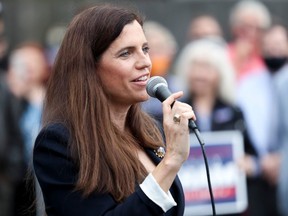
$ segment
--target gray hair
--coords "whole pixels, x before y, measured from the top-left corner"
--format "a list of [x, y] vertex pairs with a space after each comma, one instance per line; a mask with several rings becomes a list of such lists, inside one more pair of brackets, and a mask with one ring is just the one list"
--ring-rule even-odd
[[242, 0], [237, 3], [231, 11], [230, 16], [230, 22], [231, 26], [236, 26], [241, 23], [241, 19], [243, 15], [243, 14], [247, 14], [255, 16], [259, 18], [260, 22], [261, 22], [259, 27], [266, 29], [267, 28], [271, 25], [271, 16], [269, 11], [265, 5], [259, 1], [255, 0]]
[[229, 58], [225, 47], [214, 41], [207, 39], [201, 39], [190, 43], [186, 45], [180, 54], [176, 62], [175, 67], [175, 73], [179, 78], [183, 84], [185, 89], [187, 90], [188, 83], [187, 82], [187, 75], [190, 67], [192, 67], [194, 61], [199, 60], [204, 61], [212, 65], [220, 75], [220, 81], [218, 89], [218, 95], [222, 100], [233, 104], [235, 99], [235, 82], [236, 73]]

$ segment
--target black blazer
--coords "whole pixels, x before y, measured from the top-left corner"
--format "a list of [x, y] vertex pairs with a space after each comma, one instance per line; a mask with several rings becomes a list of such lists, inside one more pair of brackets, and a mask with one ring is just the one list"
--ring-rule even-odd
[[[169, 191], [178, 205], [164, 213], [162, 209], [148, 198], [138, 185], [135, 190], [126, 200], [121, 203], [117, 203], [110, 194], [96, 193], [84, 198], [80, 192], [75, 190], [75, 183], [77, 179], [77, 175], [78, 171], [76, 166], [71, 157], [68, 146], [69, 134], [68, 129], [61, 124], [53, 124], [43, 129], [38, 136], [35, 143], [33, 159], [35, 173], [42, 189], [47, 216], [77, 216], [81, 215], [86, 216], [121, 216], [140, 216], [165, 215], [182, 216], [184, 211], [184, 197], [182, 187], [177, 176]], [[145, 149], [148, 155], [157, 166], [161, 159], [157, 157], [151, 149]]]
[[[242, 111], [238, 108], [239, 107], [233, 106], [224, 102], [219, 99], [218, 98], [215, 102], [211, 115], [211, 131], [219, 131], [232, 130], [236, 130], [240, 131], [243, 135], [244, 141], [244, 146], [245, 152], [252, 155], [257, 156], [257, 154], [255, 149], [248, 135], [244, 117]], [[191, 104], [191, 100], [185, 100], [184, 102], [188, 103], [189, 104], [193, 107], [193, 101]], [[196, 115], [197, 117], [197, 113], [196, 111]], [[197, 125], [197, 120], [196, 123]]]
[[19, 122], [24, 109], [26, 105], [25, 101], [19, 99], [14, 96], [10, 91], [8, 87], [6, 82], [6, 78], [0, 73], [0, 129], [1, 127], [0, 134], [0, 181], [3, 182], [3, 181], [11, 183], [11, 182], [15, 183], [21, 180], [25, 176], [24, 151], [23, 147], [24, 145], [24, 141], [20, 129]]
[[230, 105], [220, 100], [217, 100], [214, 106], [212, 117], [212, 131], [234, 130], [238, 130], [243, 133], [244, 142], [244, 146], [245, 152], [251, 155], [257, 156], [256, 150], [255, 149], [248, 135], [244, 117], [242, 111], [238, 107]]

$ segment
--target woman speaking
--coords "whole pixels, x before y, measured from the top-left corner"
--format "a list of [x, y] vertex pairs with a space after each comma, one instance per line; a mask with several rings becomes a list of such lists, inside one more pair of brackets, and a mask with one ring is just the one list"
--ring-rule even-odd
[[[177, 177], [177, 173], [189, 154], [189, 138], [188, 119], [195, 119], [194, 113], [189, 105], [177, 101], [171, 109], [173, 102], [182, 96], [182, 92], [174, 93], [163, 102], [163, 116], [164, 134], [162, 134], [154, 120], [141, 110], [140, 103], [148, 99], [146, 85], [150, 76], [151, 64], [149, 56], [149, 46], [142, 29], [142, 20], [140, 16], [130, 10], [109, 5], [103, 5], [90, 8], [77, 15], [69, 25], [61, 46], [49, 81], [43, 115], [43, 128], [36, 140], [33, 160], [35, 172], [43, 193], [47, 216], [68, 216], [90, 215], [96, 216], [129, 215], [138, 216], [161, 215], [182, 216], [184, 209], [184, 197], [180, 181]], [[165, 154], [163, 148], [167, 149]]]

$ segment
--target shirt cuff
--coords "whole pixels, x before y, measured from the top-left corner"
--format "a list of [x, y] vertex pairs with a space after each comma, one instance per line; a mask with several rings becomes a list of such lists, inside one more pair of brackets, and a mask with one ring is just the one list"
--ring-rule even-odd
[[252, 156], [253, 164], [253, 172], [252, 176], [255, 177], [256, 177], [260, 176], [262, 171], [261, 169], [260, 162], [258, 158], [254, 156]]
[[161, 207], [164, 212], [166, 212], [171, 208], [174, 206], [177, 206], [177, 204], [174, 200], [169, 190], [168, 193], [165, 193], [159, 185], [151, 173], [145, 178], [145, 179], [141, 185], [140, 183], [140, 187], [145, 194], [150, 199], [156, 204], [160, 207]]

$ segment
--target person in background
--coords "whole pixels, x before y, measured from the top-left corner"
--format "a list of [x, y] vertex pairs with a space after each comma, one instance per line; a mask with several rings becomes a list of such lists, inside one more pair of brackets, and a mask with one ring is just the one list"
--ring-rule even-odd
[[261, 39], [263, 31], [269, 27], [271, 23], [270, 13], [264, 4], [259, 1], [253, 0], [243, 0], [238, 2], [232, 9], [230, 13], [230, 23], [232, 35], [233, 39], [229, 46], [228, 51], [232, 62], [235, 69], [237, 73], [237, 78], [238, 82], [247, 76], [251, 74], [261, 72], [265, 67], [261, 57]]
[[[287, 30], [282, 24], [275, 24], [265, 32], [262, 42], [262, 51], [263, 59], [267, 68], [267, 73], [270, 75], [271, 79], [272, 90], [276, 99], [276, 103], [272, 104], [278, 109], [277, 111], [278, 116], [277, 120], [279, 125], [277, 135], [277, 142], [273, 142], [271, 146], [269, 146], [269, 153], [262, 158], [261, 165], [261, 169], [264, 177], [275, 190], [278, 186], [278, 201], [277, 201], [280, 210], [283, 215], [288, 215], [287, 206], [287, 182], [288, 177], [286, 163], [288, 141], [287, 137], [288, 131], [287, 122], [288, 124], [287, 112], [288, 106], [286, 96], [287, 98], [288, 70], [288, 66], [287, 62], [288, 56], [288, 39]], [[270, 122], [271, 121], [275, 120], [269, 117]]]
[[163, 102], [164, 130], [166, 141], [166, 153], [164, 153], [164, 143], [162, 134], [154, 119], [141, 110], [140, 103], [148, 99], [146, 85], [150, 76], [151, 64], [149, 56], [149, 46], [142, 27], [142, 17], [128, 9], [105, 4], [89, 8], [76, 15], [69, 25], [58, 53], [53, 70], [49, 79], [43, 114], [43, 128], [36, 139], [33, 155], [33, 161], [35, 173], [42, 189], [47, 215], [67, 216], [92, 215], [98, 216], [111, 215], [153, 215], [182, 216], [184, 212], [184, 195], [177, 173], [189, 154], [189, 137], [188, 120], [196, 118], [190, 106], [179, 101], [174, 101], [182, 96], [183, 92], [174, 93]]
[[23, 149], [24, 163], [22, 180], [18, 185], [15, 196], [15, 215], [33, 215], [36, 213], [31, 209], [27, 211], [34, 201], [35, 197], [34, 190], [28, 189], [26, 182], [26, 174], [30, 166], [31, 170], [32, 151], [35, 139], [41, 127], [42, 107], [46, 89], [46, 83], [49, 73], [49, 67], [44, 50], [41, 45], [35, 42], [28, 42], [20, 45], [14, 50], [12, 52], [9, 61], [8, 78], [7, 78], [10, 91], [17, 97], [26, 100], [26, 105], [22, 113], [18, 123], [23, 141]]
[[[193, 108], [197, 116], [197, 124], [201, 132], [202, 131], [237, 130], [241, 131], [244, 137], [245, 157], [239, 160], [239, 166], [247, 174], [248, 190], [248, 208], [245, 214], [253, 216], [256, 215], [277, 215], [275, 208], [275, 195], [271, 189], [266, 185], [266, 191], [263, 187], [263, 181], [257, 174], [255, 168], [255, 161], [261, 162], [257, 150], [254, 146], [248, 133], [245, 118], [239, 108], [235, 105], [236, 85], [236, 73], [230, 61], [225, 48], [212, 40], [204, 39], [193, 42], [187, 45], [180, 54], [176, 64], [176, 71], [178, 72], [184, 86], [186, 84], [189, 97], [187, 101]], [[270, 112], [267, 116], [272, 115]]]
[[276, 75], [275, 78], [276, 78], [276, 82], [280, 82], [278, 77], [281, 77], [283, 73], [284, 74], [287, 72], [281, 72], [283, 71], [287, 71], [287, 58], [288, 54], [287, 30], [285, 26], [280, 24], [273, 24], [270, 28], [265, 31], [262, 40], [262, 57], [266, 67], [267, 71], [269, 71], [271, 75]]
[[25, 106], [25, 102], [15, 97], [11, 92], [8, 87], [7, 82], [6, 73], [2, 73], [4, 74], [0, 74], [0, 209], [1, 215], [6, 216], [14, 216], [13, 212], [15, 208], [14, 204], [15, 194], [15, 190], [17, 186], [21, 180], [24, 174], [23, 167], [24, 158], [23, 157], [23, 141], [19, 125], [19, 120]]
[[198, 126], [201, 131], [238, 130], [243, 133], [245, 140], [245, 148], [247, 153], [253, 155], [256, 153], [254, 149], [251, 145], [250, 140], [247, 134], [246, 127], [242, 112], [240, 110], [235, 104], [236, 73], [235, 72], [224, 47], [213, 40], [205, 38], [207, 39], [203, 39], [197, 40], [186, 45], [180, 53], [176, 63], [176, 68], [177, 74], [180, 78], [188, 96], [186, 102], [192, 106], [197, 114], [197, 122]]
[[[189, 98], [187, 102], [193, 105], [193, 108], [197, 114], [197, 120], [198, 126], [201, 131], [211, 131], [213, 127], [214, 117], [213, 119], [214, 109], [219, 107], [220, 109], [219, 113], [224, 112], [224, 117], [230, 113], [229, 109], [222, 109], [222, 106], [225, 107], [229, 104], [233, 104], [234, 100], [235, 86], [235, 73], [228, 59], [224, 48], [213, 41], [209, 39], [200, 39], [186, 45], [180, 53], [175, 66], [175, 73], [182, 79], [182, 86], [185, 86]], [[217, 116], [221, 117], [222, 115], [216, 115], [216, 122], [218, 121]], [[229, 116], [233, 118], [233, 115]]]
[[46, 82], [48, 78], [49, 74], [49, 68], [44, 49], [40, 44], [32, 42], [28, 42], [22, 44], [15, 49], [11, 54], [9, 67], [8, 74], [8, 82], [10, 89], [14, 95], [20, 98], [24, 98], [27, 102], [27, 106], [20, 120], [20, 125], [22, 133], [25, 143], [25, 156], [27, 164], [31, 158], [33, 146], [36, 137], [41, 127], [41, 119], [42, 109], [46, 88]]
[[[152, 21], [146, 21], [143, 26], [146, 37], [150, 47], [149, 54], [152, 63], [151, 76], [161, 76], [165, 78], [171, 91], [174, 92], [180, 90], [180, 84], [176, 77], [172, 74], [171, 69], [177, 49], [177, 43], [175, 38], [171, 32], [165, 27], [159, 23]], [[152, 116], [162, 124], [163, 117], [162, 106], [161, 102], [158, 99], [150, 97], [150, 99], [142, 103], [142, 107], [144, 111], [145, 111]]]
[[8, 49], [9, 45], [5, 34], [5, 24], [3, 16], [3, 5], [0, 1], [0, 73], [4, 73], [7, 72], [8, 66]]
[[286, 34], [283, 28], [279, 28], [275, 26], [262, 32], [261, 45], [261, 57], [265, 67], [256, 73], [253, 73], [239, 81], [237, 87], [237, 103], [243, 111], [247, 124], [248, 131], [252, 142], [259, 156], [259, 160], [254, 160], [254, 175], [258, 182], [258, 188], [254, 192], [259, 194], [254, 198], [259, 200], [258, 209], [263, 209], [263, 202], [267, 210], [261, 214], [279, 215], [277, 208], [276, 195], [276, 185], [277, 183], [280, 160], [278, 153], [282, 145], [279, 139], [279, 119], [281, 115], [278, 110], [278, 100], [277, 85], [279, 79], [276, 77], [281, 77], [279, 72], [285, 69], [286, 62], [285, 57], [287, 51]]
[[268, 10], [262, 2], [258, 1], [239, 1], [231, 12], [230, 22], [234, 38], [228, 49], [231, 60], [237, 72], [236, 99], [236, 104], [242, 111], [245, 118], [248, 133], [252, 144], [257, 153], [258, 158], [247, 158], [242, 166], [249, 170], [250, 176], [254, 177], [255, 187], [251, 188], [254, 202], [255, 207], [250, 210], [252, 215], [278, 215], [276, 204], [276, 195], [275, 190], [263, 176], [262, 167], [262, 159], [270, 152], [269, 148], [278, 142], [277, 132], [278, 128], [277, 100], [273, 91], [273, 82], [271, 82], [271, 74], [268, 73], [262, 55], [262, 39], [264, 32], [271, 26], [271, 18]]
[[[273, 120], [269, 118], [270, 121], [279, 121], [282, 115], [281, 111], [277, 109], [280, 101], [279, 94], [281, 94], [279, 91], [283, 82], [283, 78], [285, 77], [288, 72], [287, 60], [288, 56], [288, 43], [287, 32], [284, 26], [278, 25], [274, 25], [266, 31], [263, 37], [262, 43], [262, 47], [263, 59], [267, 68], [267, 72], [270, 76], [271, 80], [271, 91], [273, 92], [276, 102], [272, 103], [276, 108], [277, 115], [278, 113], [278, 118]], [[277, 135], [280, 138], [275, 142], [271, 142], [272, 146], [269, 146], [269, 154], [265, 155], [262, 160], [261, 168], [264, 175], [270, 183], [272, 185], [277, 185], [278, 180], [280, 160], [280, 156], [279, 151], [284, 144], [285, 141], [281, 140], [283, 136], [282, 135], [281, 128], [279, 125]]]
[[221, 39], [223, 36], [222, 30], [220, 25], [218, 21], [213, 16], [206, 14], [204, 14], [192, 19], [188, 27], [187, 34], [187, 40], [188, 42], [196, 40], [203, 38], [217, 38]]

